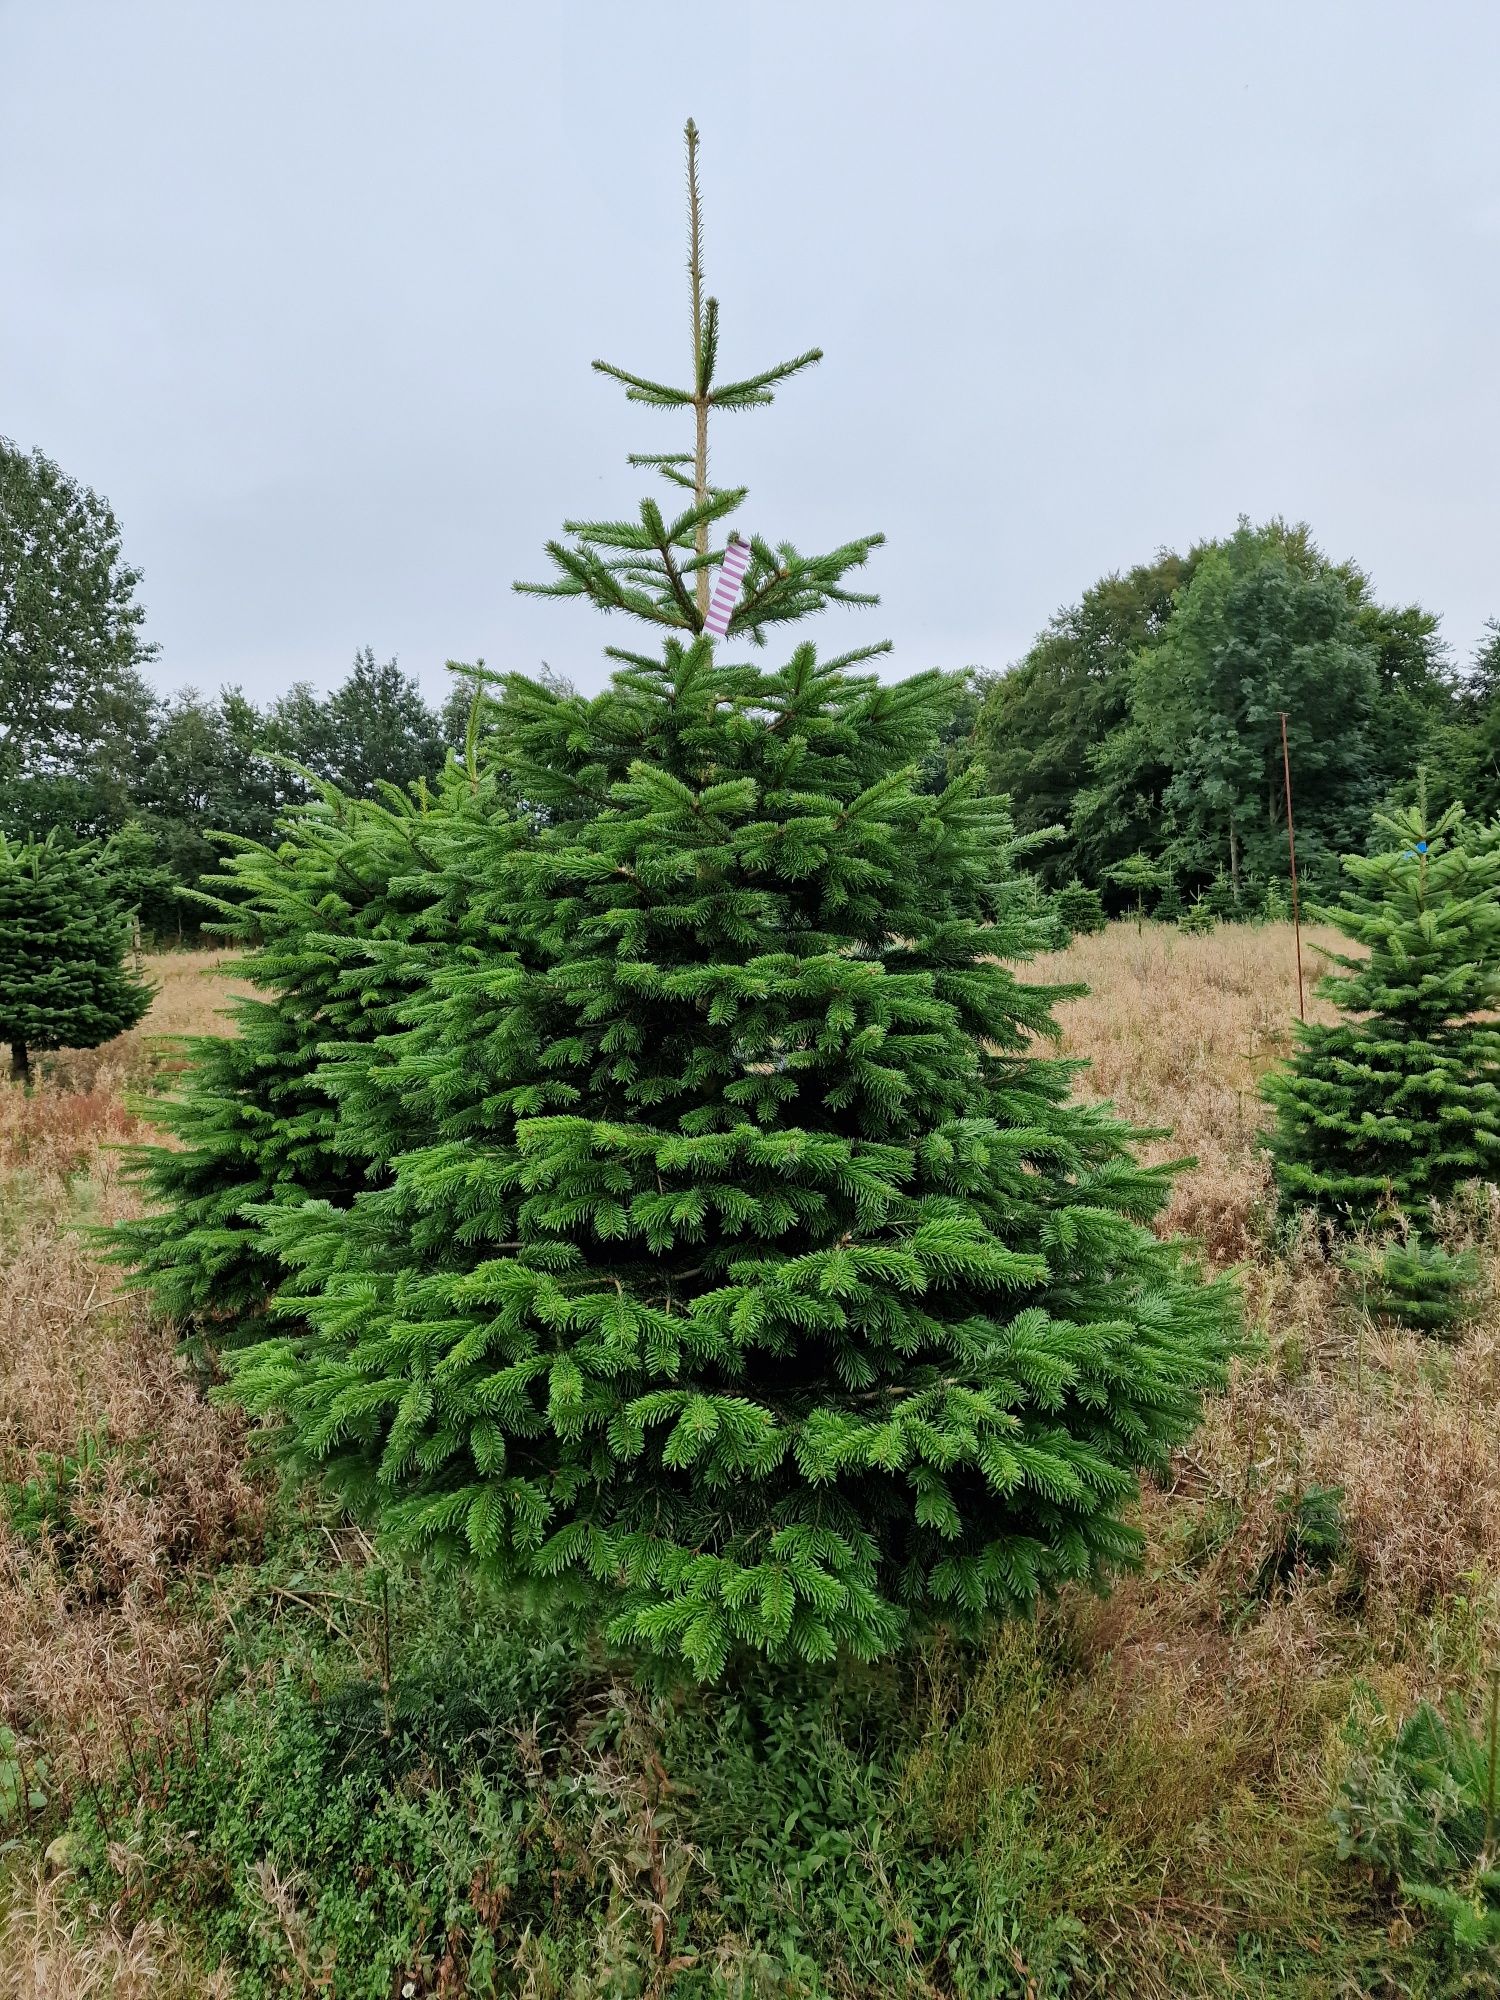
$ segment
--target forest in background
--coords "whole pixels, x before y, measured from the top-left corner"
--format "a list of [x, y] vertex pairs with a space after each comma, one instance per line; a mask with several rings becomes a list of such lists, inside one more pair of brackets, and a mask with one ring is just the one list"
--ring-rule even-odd
[[1184, 899], [1209, 889], [1221, 916], [1256, 913], [1270, 895], [1276, 915], [1288, 871], [1281, 719], [1285, 711], [1299, 865], [1316, 889], [1332, 888], [1339, 853], [1366, 849], [1374, 811], [1409, 802], [1424, 770], [1434, 806], [1458, 798], [1481, 820], [1500, 810], [1500, 625], [1491, 620], [1471, 661], [1456, 662], [1434, 613], [1419, 605], [1385, 606], [1357, 564], [1329, 560], [1305, 526], [1241, 521], [1234, 534], [1102, 578], [1054, 617], [1020, 662], [1002, 674], [975, 676], [971, 741], [994, 790], [1009, 794], [1020, 831], [1061, 830], [1038, 850], [1038, 870], [1050, 887], [1076, 877], [1121, 903], [1136, 856], [1153, 865], [1166, 889]]
[[204, 911], [194, 892], [220, 859], [219, 834], [258, 841], [270, 840], [279, 814], [312, 795], [307, 774], [364, 797], [382, 780], [404, 788], [441, 770], [449, 744], [461, 744], [473, 690], [459, 683], [447, 704], [435, 709], [395, 659], [379, 662], [370, 646], [358, 650], [346, 679], [325, 695], [303, 680], [263, 705], [232, 684], [209, 695], [192, 686], [161, 696], [148, 677], [158, 649], [144, 638], [140, 572], [125, 559], [121, 528], [110, 504], [37, 452], [26, 453], [0, 438], [0, 837], [107, 842], [107, 861], [147, 933], [162, 940], [192, 936]]
[[[1366, 846], [1373, 810], [1410, 800], [1425, 769], [1432, 804], [1458, 797], [1480, 819], [1500, 811], [1500, 622], [1491, 621], [1471, 660], [1458, 661], [1426, 607], [1383, 605], [1358, 565], [1328, 559], [1303, 525], [1240, 523], [1234, 533], [1099, 579], [1053, 617], [1020, 661], [1000, 671], [974, 666], [952, 671], [953, 711], [937, 782], [977, 762], [991, 791], [1009, 795], [1018, 831], [1038, 838], [1031, 863], [1048, 889], [1080, 880], [1118, 911], [1146, 896], [1165, 916], [1204, 896], [1221, 918], [1284, 914], [1287, 864], [1280, 714], [1286, 713], [1300, 864], [1315, 894], [1331, 886], [1338, 854]], [[461, 667], [447, 701], [430, 705], [414, 677], [362, 647], [344, 681], [324, 695], [303, 680], [263, 705], [235, 686], [157, 694], [148, 676], [158, 650], [145, 639], [140, 583], [111, 505], [45, 457], [0, 439], [0, 835], [107, 842], [110, 864], [150, 936], [191, 937], [203, 910], [196, 891], [217, 865], [221, 836], [266, 841], [282, 809], [307, 797], [316, 778], [363, 796], [382, 780], [403, 788], [441, 769], [448, 747], [462, 744], [473, 693]]]

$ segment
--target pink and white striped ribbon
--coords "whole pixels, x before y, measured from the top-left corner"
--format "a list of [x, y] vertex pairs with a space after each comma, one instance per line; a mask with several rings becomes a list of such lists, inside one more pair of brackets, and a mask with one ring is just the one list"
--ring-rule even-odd
[[744, 575], [750, 560], [751, 550], [748, 541], [731, 541], [727, 546], [704, 626], [705, 632], [718, 639], [725, 635], [739, 595]]

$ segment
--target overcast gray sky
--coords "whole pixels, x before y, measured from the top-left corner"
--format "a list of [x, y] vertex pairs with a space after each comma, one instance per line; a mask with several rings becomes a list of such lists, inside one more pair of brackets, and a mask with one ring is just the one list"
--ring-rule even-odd
[[896, 670], [1010, 662], [1051, 613], [1103, 572], [1274, 513], [1307, 520], [1328, 552], [1362, 562], [1383, 598], [1427, 604], [1462, 657], [1500, 605], [1500, 8], [1486, 0], [1224, 5], [1205, 0], [697, 4], [454, 0], [0, 0], [0, 431], [46, 452], [114, 501], [144, 584], [161, 685], [239, 683], [267, 697], [301, 676], [331, 686], [367, 640], [441, 693], [447, 657], [557, 670], [597, 687], [620, 620], [510, 593], [566, 514], [632, 511], [641, 486], [624, 453], [688, 446], [683, 425], [632, 405], [587, 366], [596, 354], [652, 375], [687, 373], [680, 126], [690, 112], [702, 127], [709, 286], [723, 301], [722, 367], [738, 375], [816, 342], [828, 358], [764, 411], [720, 421], [714, 469], [753, 488], [747, 524], [809, 550], [878, 527], [890, 538], [871, 571], [882, 608], [823, 619], [824, 648], [892, 636]]

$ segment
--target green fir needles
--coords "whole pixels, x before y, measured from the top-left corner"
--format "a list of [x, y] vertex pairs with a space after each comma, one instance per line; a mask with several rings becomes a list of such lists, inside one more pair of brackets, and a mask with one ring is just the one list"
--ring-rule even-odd
[[1380, 853], [1345, 858], [1352, 885], [1339, 905], [1312, 912], [1365, 948], [1362, 956], [1331, 955], [1339, 969], [1320, 988], [1344, 1017], [1336, 1025], [1299, 1024], [1293, 1062], [1265, 1085], [1277, 1115], [1271, 1146], [1278, 1189], [1288, 1206], [1313, 1208], [1332, 1222], [1349, 1225], [1425, 1226], [1432, 1209], [1465, 1182], [1493, 1180], [1500, 1169], [1500, 1032], [1487, 1016], [1500, 993], [1500, 845], [1493, 832], [1466, 829], [1461, 807], [1453, 806], [1430, 828], [1422, 806], [1377, 819], [1390, 844]]
[[[692, 633], [702, 632], [709, 608], [710, 574], [724, 553], [709, 546], [712, 529], [741, 505], [748, 489], [711, 486], [708, 472], [710, 415], [772, 404], [776, 389], [822, 359], [817, 348], [746, 377], [722, 383], [717, 378], [720, 320], [718, 300], [703, 295], [701, 202], [697, 170], [698, 132], [691, 120], [686, 127], [693, 343], [691, 387], [674, 387], [596, 359], [593, 368], [623, 385], [628, 399], [658, 410], [692, 410], [695, 446], [691, 452], [631, 455], [631, 464], [653, 469], [671, 486], [691, 496], [668, 518], [652, 498], [641, 500], [638, 521], [566, 521], [573, 546], [554, 539], [545, 546], [559, 575], [548, 584], [517, 583], [514, 588], [530, 594], [585, 597], [601, 610], [623, 610], [654, 625]], [[804, 557], [789, 543], [773, 545], [750, 535], [750, 561], [728, 634], [765, 644], [768, 627], [804, 617], [832, 602], [869, 606], [879, 600], [848, 588], [844, 580], [885, 537], [864, 535], [823, 556]], [[611, 658], [632, 658], [608, 647]]]
[[[466, 893], [464, 830], [479, 816], [514, 825], [471, 741], [466, 763], [452, 762], [435, 785], [356, 801], [321, 783], [313, 801], [286, 814], [275, 846], [237, 840], [208, 902], [217, 916], [206, 928], [241, 948], [232, 970], [255, 989], [230, 1006], [235, 1033], [189, 1039], [180, 1086], [154, 1113], [175, 1143], [132, 1148], [129, 1167], [154, 1209], [109, 1231], [113, 1260], [128, 1265], [165, 1315], [217, 1342], [252, 1337], [284, 1273], [265, 1228], [267, 1211], [315, 1198], [346, 1205], [359, 1189], [388, 1177], [387, 1160], [423, 1124], [421, 1107], [360, 1096], [374, 1039], [395, 1024], [394, 1004], [420, 985], [440, 944], [452, 952]], [[332, 1083], [342, 1078], [346, 1102], [336, 1108]]]
[[[235, 1357], [235, 1393], [281, 1423], [287, 1449], [374, 1513], [397, 1542], [584, 1599], [616, 1643], [648, 1649], [711, 1679], [745, 1653], [812, 1660], [885, 1652], [921, 1619], [972, 1629], [1069, 1581], [1098, 1584], [1133, 1557], [1136, 1477], [1189, 1431], [1232, 1338], [1233, 1294], [1149, 1231], [1172, 1176], [1133, 1157], [1136, 1134], [1103, 1109], [1070, 1101], [1075, 1065], [1041, 1052], [1058, 994], [1014, 976], [1046, 928], [1016, 891], [1006, 811], [966, 772], [935, 796], [916, 789], [954, 695], [938, 673], [886, 685], [857, 667], [876, 647], [824, 661], [804, 642], [775, 668], [714, 656], [843, 594], [838, 580], [876, 537], [813, 564], [762, 543], [727, 644], [699, 636], [697, 537], [741, 497], [718, 490], [667, 524], [647, 502], [639, 525], [577, 525], [554, 589], [670, 627], [658, 657], [627, 653], [609, 688], [591, 699], [515, 677], [506, 686], [508, 784], [527, 805], [528, 838], [498, 813], [469, 829], [462, 942], [431, 952], [364, 1057], [324, 1067], [332, 1098], [358, 1122], [395, 1107], [381, 1184], [254, 1211], [289, 1278], [278, 1304], [290, 1330]], [[623, 377], [641, 401], [686, 411], [762, 401], [796, 363], [712, 392], [718, 317], [706, 308], [694, 391]]]
[[30, 1083], [32, 1054], [40, 1050], [95, 1047], [138, 1023], [150, 1003], [151, 989], [124, 964], [130, 933], [129, 917], [116, 901], [96, 848], [66, 846], [55, 838], [10, 844], [0, 835], [0, 1045], [9, 1044], [11, 1078]]

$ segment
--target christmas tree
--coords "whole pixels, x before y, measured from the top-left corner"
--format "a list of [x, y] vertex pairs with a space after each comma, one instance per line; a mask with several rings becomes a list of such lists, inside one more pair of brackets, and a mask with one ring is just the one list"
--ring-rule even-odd
[[1138, 930], [1142, 926], [1145, 916], [1145, 898], [1148, 891], [1158, 892], [1156, 914], [1159, 919], [1175, 918], [1180, 909], [1175, 882], [1170, 870], [1139, 851], [1104, 870], [1106, 878], [1116, 885], [1135, 894], [1134, 914]]
[[175, 1094], [152, 1108], [155, 1120], [177, 1143], [134, 1148], [129, 1165], [152, 1211], [110, 1231], [111, 1255], [177, 1324], [225, 1340], [248, 1335], [285, 1275], [267, 1238], [262, 1209], [316, 1198], [342, 1204], [383, 1173], [388, 1124], [402, 1109], [383, 1106], [378, 1120], [338, 1114], [326, 1073], [366, 1069], [369, 1047], [394, 1018], [393, 1006], [422, 980], [434, 946], [455, 938], [464, 899], [463, 830], [488, 814], [511, 826], [515, 818], [485, 771], [471, 730], [467, 758], [412, 794], [384, 786], [376, 799], [353, 800], [317, 780], [311, 803], [288, 810], [274, 847], [236, 838], [212, 894], [199, 896], [218, 913], [204, 928], [238, 949], [233, 975], [256, 989], [227, 1008], [235, 1032], [183, 1039], [183, 1072]]
[[1343, 1016], [1335, 1025], [1300, 1024], [1291, 1065], [1268, 1079], [1265, 1091], [1277, 1115], [1270, 1145], [1278, 1189], [1287, 1206], [1311, 1208], [1338, 1225], [1389, 1227], [1402, 1235], [1465, 1182], [1493, 1180], [1500, 1169], [1500, 1032], [1485, 1018], [1500, 993], [1500, 844], [1491, 832], [1469, 833], [1460, 806], [1452, 807], [1431, 827], [1421, 805], [1377, 820], [1390, 843], [1381, 853], [1344, 859], [1351, 886], [1339, 904], [1310, 912], [1364, 948], [1364, 956], [1328, 954], [1338, 969], [1319, 988]]
[[1059, 990], [1023, 985], [1012, 970], [1044, 928], [1006, 888], [1008, 819], [967, 772], [934, 797], [916, 784], [947, 719], [952, 689], [938, 673], [887, 685], [863, 668], [881, 645], [822, 660], [807, 642], [764, 669], [744, 656], [775, 626], [856, 596], [846, 580], [881, 538], [866, 535], [818, 558], [751, 535], [748, 572], [724, 642], [705, 632], [716, 528], [744, 498], [707, 478], [711, 413], [763, 404], [816, 354], [718, 387], [718, 307], [702, 293], [695, 133], [688, 127], [694, 372], [685, 390], [599, 364], [649, 407], [693, 412], [694, 451], [647, 460], [686, 496], [671, 521], [648, 499], [636, 520], [571, 523], [549, 589], [664, 629], [659, 654], [610, 648], [620, 670], [594, 699], [510, 681], [509, 781], [533, 813], [529, 841], [476, 829], [471, 940], [396, 1009], [401, 1025], [331, 1085], [364, 1106], [420, 1100], [431, 1127], [377, 1189], [262, 1212], [279, 1257], [297, 1273], [280, 1302], [294, 1329], [237, 1357], [234, 1387], [258, 1411], [280, 1414], [286, 1448], [369, 1508], [405, 1546], [485, 1564], [506, 1580], [579, 1594], [604, 1615], [610, 1636], [718, 1676], [735, 1650], [811, 1659], [886, 1651], [921, 1617], [972, 1628], [1072, 1579], [1097, 1583], [1133, 1557], [1135, 1477], [1188, 1431], [1231, 1338], [1232, 1300], [1144, 1227], [1168, 1194], [1170, 1170], [1139, 1165], [1128, 1127], [1068, 1098], [1077, 1065], [1037, 1052]]
[[1076, 876], [1053, 893], [1052, 904], [1059, 921], [1071, 935], [1093, 935], [1106, 930], [1107, 921], [1099, 891], [1084, 885]]
[[55, 838], [11, 844], [0, 835], [0, 1043], [9, 1043], [11, 1079], [30, 1084], [32, 1054], [41, 1050], [96, 1047], [138, 1023], [150, 1004], [151, 988], [124, 963], [132, 932], [129, 916], [112, 898], [109, 878], [93, 848], [63, 846]]

